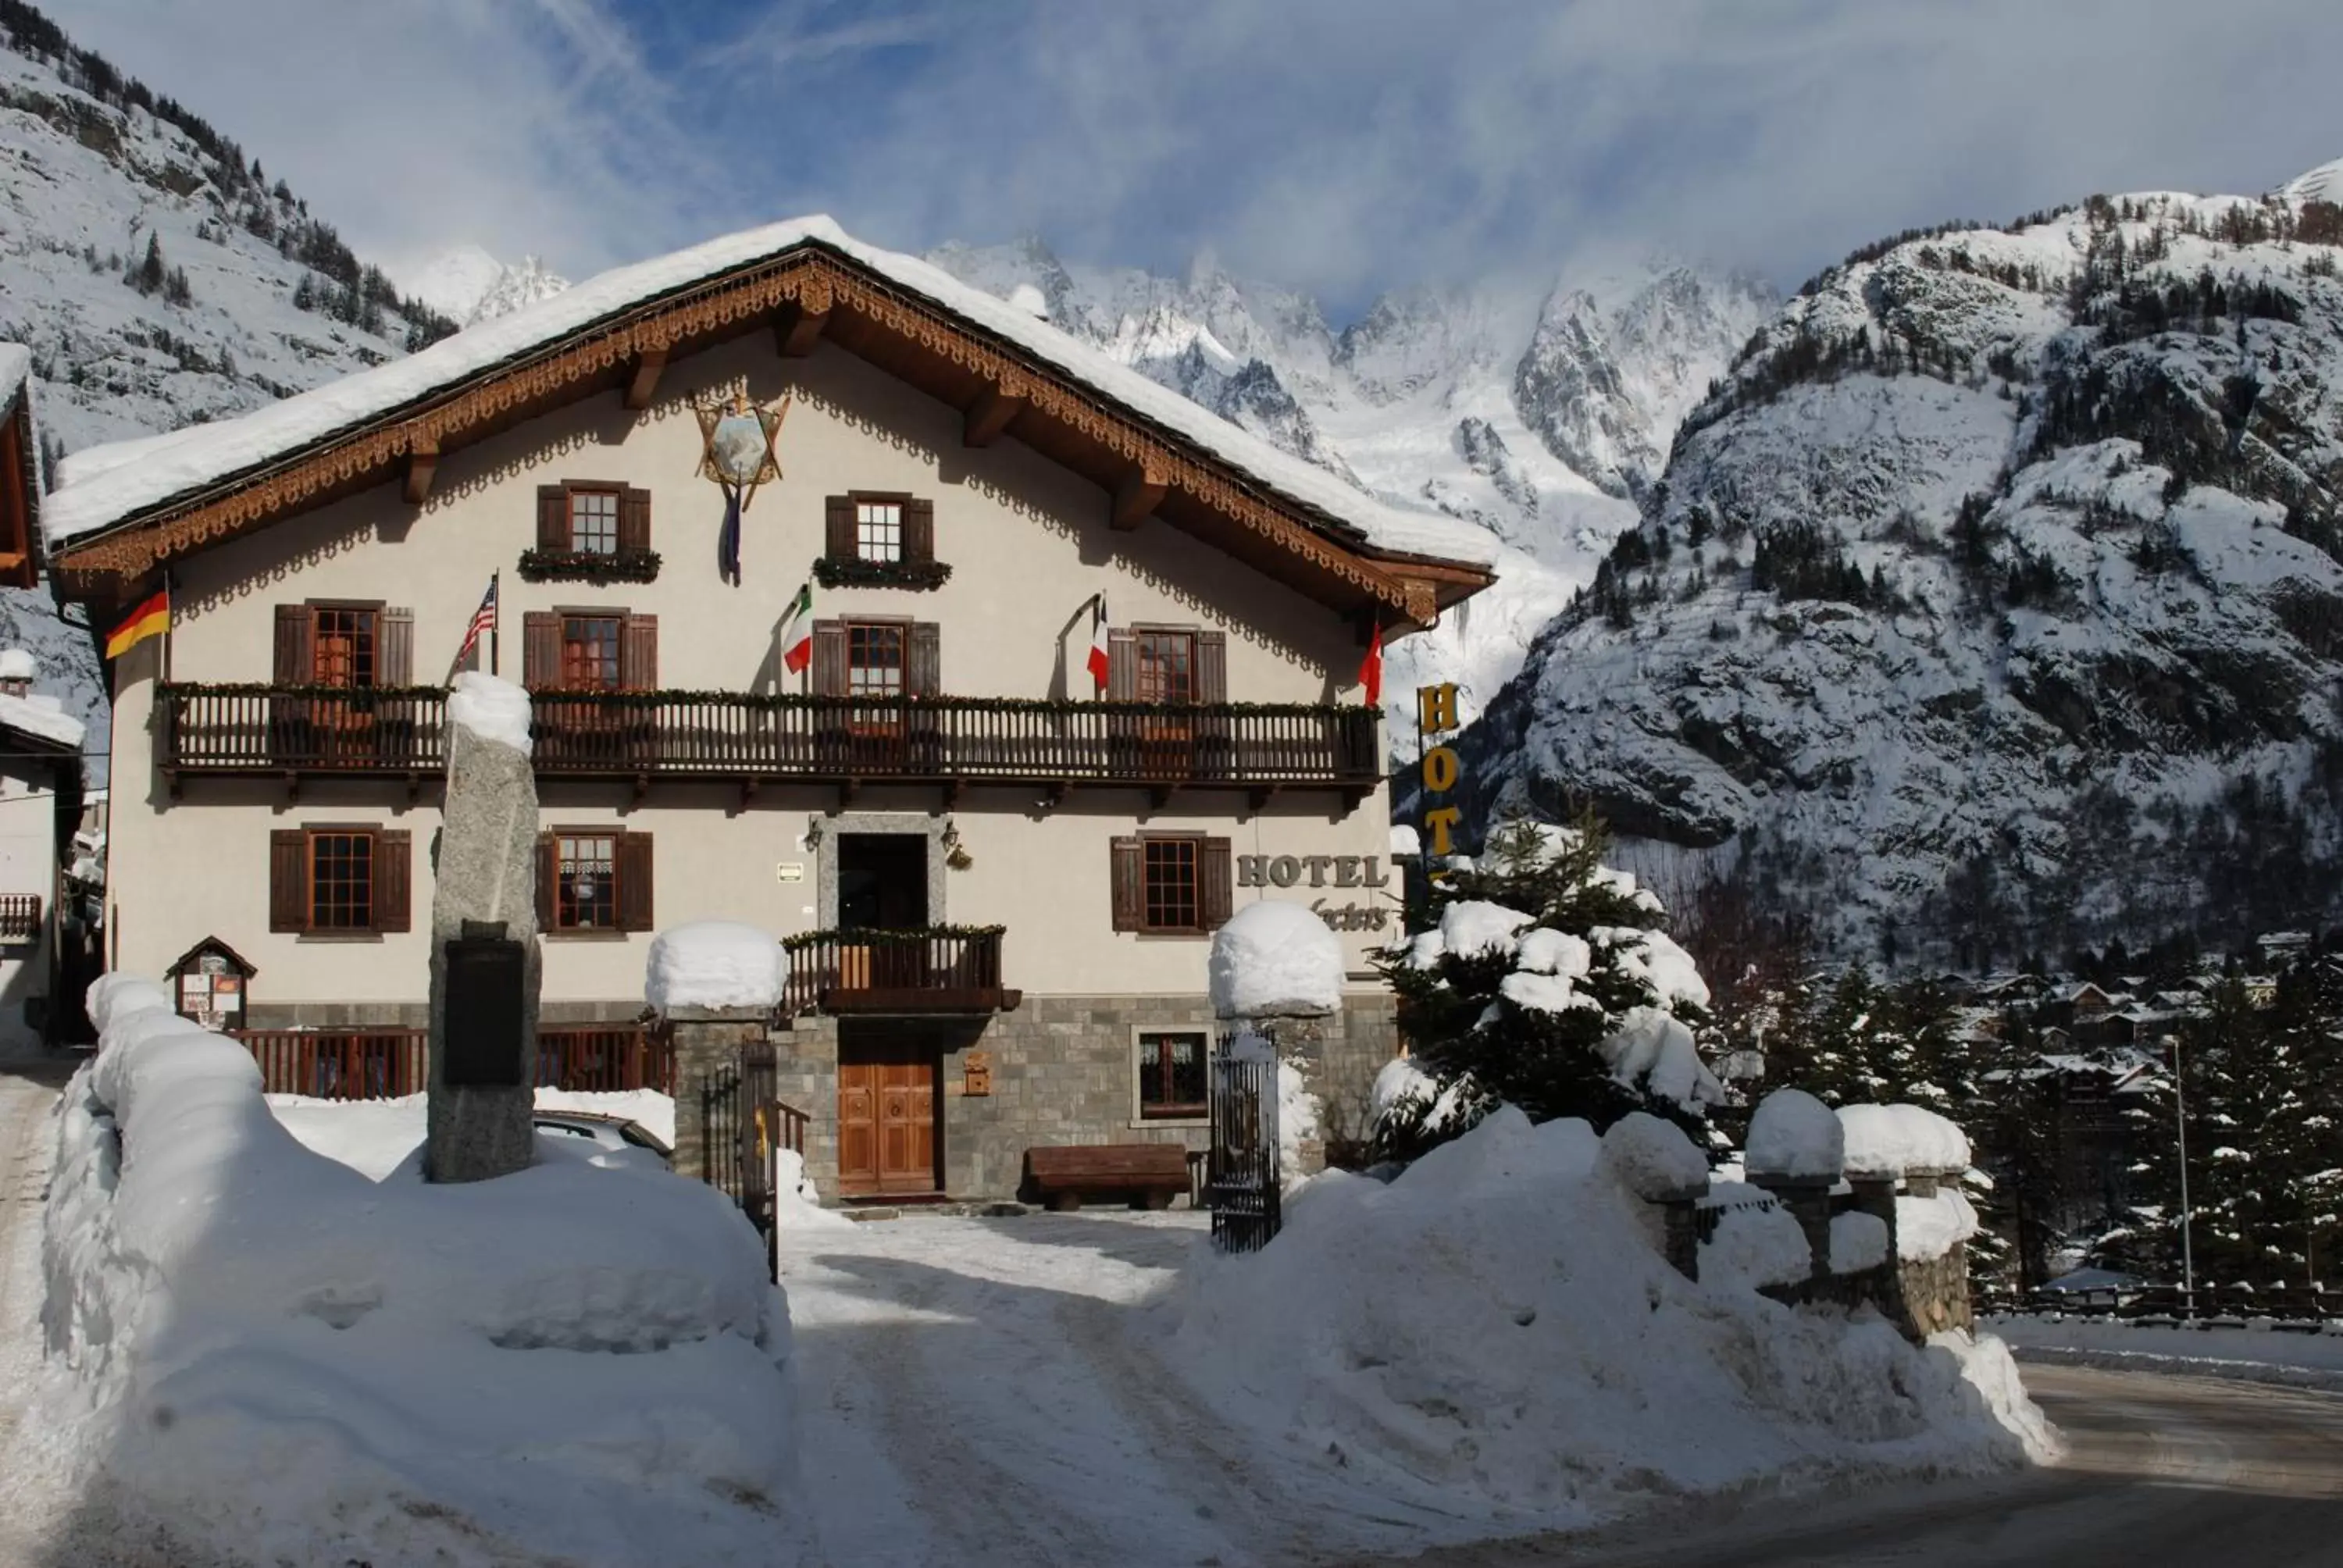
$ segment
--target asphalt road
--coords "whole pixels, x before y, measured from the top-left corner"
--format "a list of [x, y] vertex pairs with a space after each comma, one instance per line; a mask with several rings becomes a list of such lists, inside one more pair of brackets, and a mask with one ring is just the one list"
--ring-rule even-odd
[[1560, 1536], [1446, 1549], [1412, 1560], [1429, 1568], [1521, 1568], [1564, 1563], [1617, 1568], [1966, 1568], [2040, 1563], [2063, 1568], [2280, 1568], [2343, 1565], [2343, 1394], [2147, 1373], [2028, 1364], [2024, 1375], [2037, 1402], [2064, 1432], [2070, 1450], [2059, 1466], [2006, 1480], [1889, 1488], [1824, 1501], [1772, 1501], [1654, 1521], [1602, 1538]]

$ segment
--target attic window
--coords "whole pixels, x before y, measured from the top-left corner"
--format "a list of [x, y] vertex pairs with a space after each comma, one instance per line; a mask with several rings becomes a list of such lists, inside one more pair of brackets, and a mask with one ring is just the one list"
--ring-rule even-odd
[[650, 496], [649, 491], [610, 481], [573, 480], [539, 487], [534, 548], [521, 552], [518, 572], [527, 581], [582, 581], [599, 585], [654, 580], [660, 558], [650, 548]]
[[616, 490], [577, 488], [568, 492], [569, 548], [581, 554], [615, 555], [618, 549], [618, 518], [621, 495]]
[[934, 503], [930, 500], [903, 493], [856, 491], [826, 498], [825, 553], [815, 562], [815, 579], [826, 588], [852, 587], [934, 588], [950, 577], [950, 567], [935, 559]]

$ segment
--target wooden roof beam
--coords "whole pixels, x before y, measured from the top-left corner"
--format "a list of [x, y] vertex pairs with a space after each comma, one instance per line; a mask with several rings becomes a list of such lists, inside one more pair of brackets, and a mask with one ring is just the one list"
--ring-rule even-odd
[[406, 501], [411, 505], [420, 506], [427, 501], [435, 477], [440, 450], [437, 437], [417, 437], [409, 449], [406, 461], [403, 489]]
[[630, 410], [643, 410], [650, 405], [668, 359], [668, 350], [664, 348], [646, 349], [636, 357], [624, 397], [624, 407]]
[[785, 357], [806, 357], [812, 354], [830, 322], [832, 310], [809, 311], [800, 304], [793, 300], [783, 303], [778, 314], [775, 329], [779, 352]]
[[1114, 496], [1110, 518], [1111, 527], [1119, 531], [1133, 531], [1154, 512], [1167, 493], [1168, 486], [1165, 477], [1156, 470], [1143, 467], [1135, 467], [1124, 477]]
[[1010, 391], [997, 386], [986, 385], [969, 406], [964, 415], [963, 445], [969, 447], [986, 447], [1006, 431], [1028, 406], [1028, 399], [1019, 392]]

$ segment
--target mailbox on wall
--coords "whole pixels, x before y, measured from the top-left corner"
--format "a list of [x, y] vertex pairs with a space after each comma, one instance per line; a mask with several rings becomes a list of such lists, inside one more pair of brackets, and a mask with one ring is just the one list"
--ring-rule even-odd
[[524, 1084], [526, 952], [524, 943], [505, 935], [502, 923], [467, 923], [466, 934], [446, 942], [445, 1049], [441, 1081], [449, 1087], [512, 1088]]

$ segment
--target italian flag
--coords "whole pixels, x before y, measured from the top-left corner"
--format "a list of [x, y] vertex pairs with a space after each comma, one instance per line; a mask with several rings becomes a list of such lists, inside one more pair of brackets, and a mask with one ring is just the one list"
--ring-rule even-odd
[[813, 604], [810, 585], [809, 581], [802, 585], [783, 616], [779, 631], [779, 643], [784, 666], [792, 674], [804, 672], [810, 661], [813, 622]]
[[1108, 687], [1111, 670], [1109, 631], [1109, 623], [1102, 595], [1093, 599], [1093, 634], [1086, 662], [1087, 668], [1093, 677], [1096, 693], [1103, 694]]

